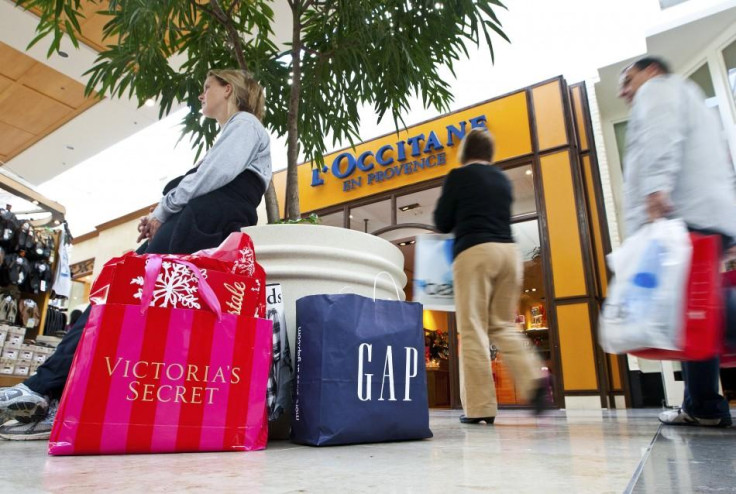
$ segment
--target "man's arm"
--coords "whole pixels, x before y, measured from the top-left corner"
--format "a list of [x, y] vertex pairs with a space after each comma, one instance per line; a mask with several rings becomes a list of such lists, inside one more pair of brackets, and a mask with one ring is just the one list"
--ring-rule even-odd
[[640, 150], [639, 163], [642, 167], [640, 173], [642, 193], [646, 196], [647, 211], [651, 220], [667, 216], [673, 211], [670, 195], [681, 168], [686, 142], [685, 130], [686, 124], [683, 112], [685, 101], [680, 86], [664, 79], [660, 80], [654, 79], [640, 89], [635, 102], [634, 113], [640, 124], [639, 142]]

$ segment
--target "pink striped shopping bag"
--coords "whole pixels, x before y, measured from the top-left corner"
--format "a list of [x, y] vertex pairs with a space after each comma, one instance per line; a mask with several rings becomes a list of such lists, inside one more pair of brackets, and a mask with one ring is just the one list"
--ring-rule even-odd
[[102, 454], [256, 450], [265, 448], [267, 439], [266, 390], [272, 352], [272, 324], [270, 320], [222, 313], [217, 299], [195, 265], [167, 256], [166, 261], [185, 263], [197, 277], [199, 294], [206, 303], [208, 310], [194, 310], [172, 307], [150, 307], [154, 283], [161, 267], [161, 256], [148, 256], [141, 304], [104, 303], [94, 306], [77, 349], [50, 438], [49, 454], [56, 455]]

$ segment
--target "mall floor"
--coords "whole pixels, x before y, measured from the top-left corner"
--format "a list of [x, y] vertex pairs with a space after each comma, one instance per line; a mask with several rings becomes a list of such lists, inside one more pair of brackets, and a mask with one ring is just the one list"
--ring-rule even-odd
[[682, 427], [659, 427], [656, 410], [588, 411], [556, 411], [537, 419], [522, 410], [502, 410], [494, 426], [459, 424], [459, 411], [431, 410], [432, 440], [317, 448], [295, 445], [287, 441], [273, 441], [265, 451], [244, 453], [218, 453], [76, 457], [47, 457], [45, 442], [0, 442], [0, 493], [62, 492], [148, 492], [289, 493], [293, 492], [340, 493], [408, 493], [505, 492], [563, 493], [736, 492], [736, 428], [712, 429]]

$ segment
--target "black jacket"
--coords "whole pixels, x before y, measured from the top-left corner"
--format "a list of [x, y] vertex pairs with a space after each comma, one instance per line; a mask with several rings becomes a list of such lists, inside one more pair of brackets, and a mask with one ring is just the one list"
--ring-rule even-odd
[[[255, 225], [258, 219], [256, 210], [265, 191], [263, 181], [252, 171], [246, 170], [229, 183], [220, 188], [193, 199], [179, 212], [173, 215], [163, 223], [154, 237], [145, 248], [146, 253], [179, 254], [192, 253], [201, 249], [217, 247], [230, 233], [238, 231], [243, 227]], [[195, 167], [182, 176], [174, 179], [167, 184], [163, 191], [164, 195], [177, 186], [186, 175], [197, 172]]]
[[510, 223], [513, 192], [511, 183], [503, 171], [492, 165], [472, 163], [452, 170], [446, 177], [434, 214], [435, 225], [443, 233], [455, 233], [454, 257], [470, 247], [486, 242], [513, 243]]

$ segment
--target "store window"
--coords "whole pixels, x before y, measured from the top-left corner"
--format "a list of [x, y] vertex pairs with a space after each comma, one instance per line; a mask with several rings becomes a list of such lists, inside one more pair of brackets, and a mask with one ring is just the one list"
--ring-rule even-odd
[[724, 130], [720, 117], [718, 99], [716, 96], [708, 63], [704, 63], [689, 76], [689, 79], [697, 84], [703, 92], [705, 96], [705, 104], [714, 112], [713, 116], [718, 123], [722, 133]]
[[350, 229], [368, 233], [374, 232], [380, 229], [391, 225], [391, 200], [388, 199], [361, 206], [350, 208], [349, 219]]
[[724, 49], [722, 53], [727, 72], [728, 79], [731, 96], [735, 104], [736, 102], [736, 39]]
[[397, 224], [405, 224], [410, 223], [430, 225], [434, 225], [433, 213], [441, 193], [441, 186], [440, 186], [397, 197], [396, 202], [396, 206]]
[[[512, 224], [512, 231], [523, 260], [523, 283], [516, 318], [516, 328], [527, 337], [529, 346], [535, 350], [542, 360], [543, 372], [551, 373], [551, 364], [550, 342], [546, 308], [546, 295], [544, 281], [544, 271], [539, 230], [539, 221], [535, 220], [521, 222]], [[518, 394], [509, 369], [504, 365], [503, 354], [492, 347], [491, 352], [493, 373], [497, 391], [498, 403], [508, 405], [515, 405], [524, 403], [524, 397]]]
[[693, 72], [689, 77], [689, 79], [697, 84], [703, 92], [706, 98], [706, 102], [709, 106], [713, 106], [712, 100], [716, 98], [713, 82], [708, 64], [705, 63]]
[[625, 153], [626, 147], [626, 135], [627, 131], [628, 121], [623, 121], [614, 124], [614, 132], [616, 143], [617, 149], [619, 156], [621, 167], [623, 170], [624, 164]]
[[531, 165], [525, 165], [505, 170], [508, 177], [512, 183], [513, 188], [514, 200], [512, 207], [512, 216], [518, 216], [537, 212], [533, 174]]
[[340, 211], [319, 216], [320, 220], [320, 224], [329, 226], [340, 227], [340, 228], [344, 227], [344, 213], [342, 210]]

